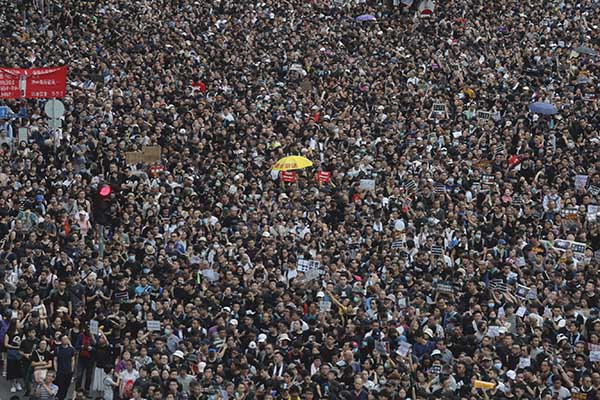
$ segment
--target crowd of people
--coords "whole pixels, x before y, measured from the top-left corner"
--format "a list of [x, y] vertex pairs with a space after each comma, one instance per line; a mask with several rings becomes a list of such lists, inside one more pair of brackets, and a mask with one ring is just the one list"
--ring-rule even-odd
[[[61, 130], [49, 128], [41, 100], [4, 100], [11, 109], [28, 108], [28, 119], [0, 119], [0, 341], [4, 376], [13, 395], [35, 399], [212, 400], [598, 399], [600, 391], [600, 230], [598, 222], [600, 125], [599, 94], [600, 3], [596, 0], [499, 2], [476, 0], [427, 1], [261, 0], [22, 1], [2, 8], [0, 66], [25, 68], [65, 65], [70, 69]], [[314, 163], [287, 182], [271, 167], [283, 156], [301, 155]], [[127, 154], [160, 145], [160, 159], [131, 161]], [[553, 104], [557, 112], [537, 113], [529, 110], [535, 101]], [[100, 205], [98, 192], [104, 184], [112, 189]], [[17, 134], [20, 127], [28, 128], [27, 138]]]

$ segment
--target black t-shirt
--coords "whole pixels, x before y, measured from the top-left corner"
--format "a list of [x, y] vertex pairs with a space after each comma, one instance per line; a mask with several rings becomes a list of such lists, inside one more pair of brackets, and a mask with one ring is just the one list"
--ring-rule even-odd
[[113, 301], [117, 303], [127, 303], [133, 298], [128, 288], [123, 289], [119, 288], [118, 288], [113, 291], [112, 297]]
[[331, 349], [330, 349], [326, 346], [322, 346], [321, 351], [321, 355], [323, 362], [330, 362], [333, 360], [333, 356], [339, 354], [339, 349], [336, 345]]
[[163, 290], [161, 287], [157, 288], [151, 287], [149, 291], [150, 298], [156, 301], [157, 300], [159, 299], [163, 292]]
[[86, 308], [91, 309], [95, 306], [95, 301], [100, 297], [97, 297], [91, 300], [88, 300], [88, 297], [92, 297], [96, 294], [97, 290], [96, 286], [91, 286], [93, 287], [86, 286], [84, 290], [85, 299], [86, 303]]
[[79, 283], [78, 284], [71, 286], [69, 289], [71, 295], [71, 299], [73, 304], [76, 305], [82, 304], [83, 301], [85, 301], [84, 297], [85, 291], [84, 286]]
[[37, 350], [33, 352], [31, 359], [32, 362], [41, 362], [39, 361], [47, 362], [53, 359], [53, 355], [50, 351], [46, 350], [47, 351], [41, 351]]
[[109, 346], [98, 346], [93, 349], [93, 356], [96, 362], [96, 367], [101, 368], [110, 367], [114, 365], [115, 360], [113, 348]]
[[28, 339], [26, 338], [21, 341], [20, 349], [23, 353], [27, 354], [31, 354], [36, 344], [35, 340]]
[[128, 288], [122, 289], [117, 287], [113, 292], [112, 296], [112, 300], [116, 303], [121, 304], [121, 309], [126, 312], [130, 310], [132, 306], [131, 302], [135, 297], [133, 290]]
[[137, 388], [141, 390], [143, 396], [146, 396], [150, 385], [150, 380], [147, 378], [138, 378], [134, 383], [134, 388]]
[[70, 295], [66, 291], [61, 294], [59, 291], [57, 291], [52, 294], [51, 293], [50, 300], [51, 302], [54, 306], [55, 310], [60, 307], [68, 307], [70, 299]]

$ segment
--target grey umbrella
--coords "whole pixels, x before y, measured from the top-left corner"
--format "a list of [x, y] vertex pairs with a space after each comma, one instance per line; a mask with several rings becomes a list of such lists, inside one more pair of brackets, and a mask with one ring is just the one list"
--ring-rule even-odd
[[594, 49], [587, 47], [582, 46], [575, 48], [574, 51], [581, 54], [596, 55], [597, 53]]

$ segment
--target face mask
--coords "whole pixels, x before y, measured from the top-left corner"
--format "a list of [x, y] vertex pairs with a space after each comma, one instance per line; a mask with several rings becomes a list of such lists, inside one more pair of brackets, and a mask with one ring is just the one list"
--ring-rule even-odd
[[166, 335], [170, 335], [172, 332], [172, 330], [170, 329], [165, 329], [165, 333]]
[[360, 302], [360, 298], [358, 297], [354, 297], [353, 300], [355, 303], [359, 303]]
[[488, 308], [494, 308], [495, 307], [495, 303], [488, 303]]
[[481, 234], [476, 234], [475, 237], [477, 239], [481, 239]]
[[495, 363], [494, 366], [494, 368], [498, 370], [502, 369], [502, 363], [498, 362], [500, 363]]
[[148, 268], [144, 268], [143, 270], [144, 274], [148, 274], [150, 271], [150, 269]]

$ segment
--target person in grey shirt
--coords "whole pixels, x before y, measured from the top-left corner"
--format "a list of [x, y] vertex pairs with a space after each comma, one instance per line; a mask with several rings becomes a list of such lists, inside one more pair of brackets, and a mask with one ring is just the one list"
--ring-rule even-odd
[[179, 369], [179, 373], [176, 379], [182, 389], [182, 392], [185, 393], [189, 394], [190, 385], [193, 380], [194, 382], [194, 377], [188, 374], [188, 368], [184, 366], [183, 366]]
[[44, 380], [39, 384], [37, 386], [34, 390], [34, 394], [37, 399], [42, 400], [47, 400], [54, 399], [57, 394], [59, 389], [57, 385], [53, 383], [56, 374], [52, 371], [48, 371]]

